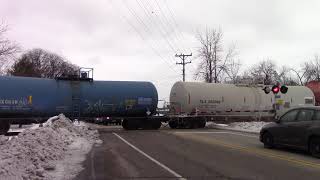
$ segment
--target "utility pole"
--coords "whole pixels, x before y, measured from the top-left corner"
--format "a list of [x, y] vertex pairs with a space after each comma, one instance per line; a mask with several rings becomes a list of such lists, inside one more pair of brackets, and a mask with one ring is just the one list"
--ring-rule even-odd
[[183, 83], [185, 80], [185, 65], [191, 63], [191, 61], [187, 62], [185, 62], [186, 57], [191, 56], [192, 56], [192, 53], [187, 55], [183, 54], [179, 54], [181, 55], [176, 54], [175, 57], [180, 57], [182, 60], [182, 62], [178, 63], [179, 62], [175, 63], [178, 65], [182, 65], [183, 67], [182, 72], [183, 72], [182, 76], [183, 74]]

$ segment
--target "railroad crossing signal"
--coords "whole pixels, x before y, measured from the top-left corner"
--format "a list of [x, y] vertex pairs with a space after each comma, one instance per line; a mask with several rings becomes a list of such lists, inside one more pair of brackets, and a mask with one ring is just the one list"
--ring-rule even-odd
[[279, 85], [276, 85], [272, 86], [271, 90], [270, 87], [266, 86], [262, 89], [265, 93], [265, 94], [269, 94], [271, 91], [275, 94], [278, 94], [280, 91], [282, 94], [286, 94], [288, 90], [288, 89], [289, 88], [284, 85], [283, 85], [280, 87]]

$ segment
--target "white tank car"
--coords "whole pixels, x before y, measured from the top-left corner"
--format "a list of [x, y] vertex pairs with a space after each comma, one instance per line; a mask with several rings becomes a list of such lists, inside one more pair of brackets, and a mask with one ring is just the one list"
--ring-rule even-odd
[[178, 116], [182, 117], [182, 115], [191, 116], [196, 116], [209, 117], [213, 120], [220, 118], [237, 118], [241, 117], [246, 118], [251, 117], [256, 118], [273, 117], [276, 111], [279, 112], [295, 106], [309, 104], [314, 106], [314, 97], [313, 93], [309, 88], [302, 86], [288, 86], [288, 92], [285, 94], [278, 93], [278, 95], [274, 95], [271, 91], [268, 95], [262, 90], [263, 86], [234, 85], [232, 84], [221, 84], [197, 82], [176, 82], [171, 89], [170, 98], [170, 114], [173, 116]]
[[[314, 94], [312, 90], [305, 86], [288, 86], [288, 91], [286, 94], [278, 93], [275, 97], [275, 103], [276, 115], [280, 115], [287, 111], [288, 109], [299, 106], [314, 106], [315, 104], [315, 98]], [[272, 96], [275, 96], [272, 94], [271, 92]]]

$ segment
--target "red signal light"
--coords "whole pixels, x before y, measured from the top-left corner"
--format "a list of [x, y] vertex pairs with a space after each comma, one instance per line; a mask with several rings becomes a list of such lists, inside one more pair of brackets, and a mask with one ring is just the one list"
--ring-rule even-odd
[[272, 92], [275, 94], [277, 94], [280, 90], [279, 86], [274, 85], [272, 88]]

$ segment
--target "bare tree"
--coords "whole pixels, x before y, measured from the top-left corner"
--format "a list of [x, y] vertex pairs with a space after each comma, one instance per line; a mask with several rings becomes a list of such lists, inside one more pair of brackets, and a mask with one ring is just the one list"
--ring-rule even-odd
[[[278, 69], [276, 65], [269, 59], [260, 62], [250, 69], [251, 75], [255, 80], [256, 84], [257, 82], [267, 84], [273, 84], [277, 82], [280, 82], [281, 84], [290, 85], [304, 85], [311, 80], [316, 80], [319, 78], [320, 81], [320, 60], [318, 56], [315, 56], [313, 60], [309, 62], [304, 62], [306, 63], [302, 64], [300, 69], [295, 68], [291, 68], [287, 66], [282, 66], [282, 67]], [[295, 79], [293, 74], [295, 73], [296, 77]]]
[[241, 64], [239, 59], [235, 60], [236, 59], [231, 59], [225, 68], [225, 72], [230, 80], [231, 80], [231, 83], [236, 84], [236, 83], [240, 83], [240, 78], [241, 80], [240, 73], [240, 69], [242, 65], [243, 64]]
[[288, 68], [288, 67], [284, 65], [281, 67], [280, 68], [275, 75], [276, 75], [276, 80], [282, 84], [286, 84], [290, 81], [291, 77], [289, 73], [290, 73], [290, 68]]
[[306, 72], [308, 77], [312, 80], [320, 81], [320, 59], [319, 55], [315, 54], [313, 59], [308, 63], [307, 63], [309, 67], [309, 71]]
[[317, 54], [313, 56], [315, 57], [309, 61], [302, 64], [300, 69], [292, 68], [290, 70], [295, 73], [299, 81], [300, 86], [301, 85], [305, 85], [308, 82], [312, 80], [315, 80], [320, 81], [320, 58]]
[[253, 66], [249, 71], [250, 71], [251, 75], [255, 80], [255, 83], [262, 83], [268, 85], [269, 85], [276, 82], [279, 76], [276, 70], [276, 66], [270, 59], [266, 59]]
[[311, 78], [308, 72], [309, 72], [310, 67], [309, 63], [304, 63], [300, 69], [294, 68], [289, 69], [294, 72], [298, 79], [298, 84], [302, 86], [306, 84], [309, 80]]
[[15, 56], [20, 50], [19, 46], [15, 43], [6, 38], [5, 35], [8, 30], [8, 26], [3, 22], [0, 22], [0, 74], [4, 74], [5, 70], [9, 66], [11, 65], [11, 61], [13, 60]]
[[295, 78], [293, 78], [292, 72], [290, 67], [289, 67], [285, 65], [283, 65], [277, 72], [277, 74], [276, 81], [280, 82], [282, 84], [292, 86], [296, 86], [300, 85], [299, 80]]
[[52, 53], [42, 49], [34, 49], [25, 53], [16, 61], [12, 67], [8, 72], [10, 74], [16, 76], [25, 76], [34, 77], [49, 78], [53, 78], [69, 74], [75, 74], [75, 73], [79, 68], [79, 67], [70, 63], [60, 56], [54, 53]]
[[235, 55], [235, 47], [229, 48], [228, 51], [224, 52], [222, 44], [222, 40], [223, 34], [219, 28], [219, 30], [213, 29], [206, 29], [205, 34], [198, 33], [197, 37], [201, 45], [198, 50], [199, 56], [201, 62], [199, 63], [197, 71], [195, 75], [196, 78], [200, 78], [210, 83], [215, 82], [213, 83], [221, 82], [223, 75], [228, 69], [228, 63]]

